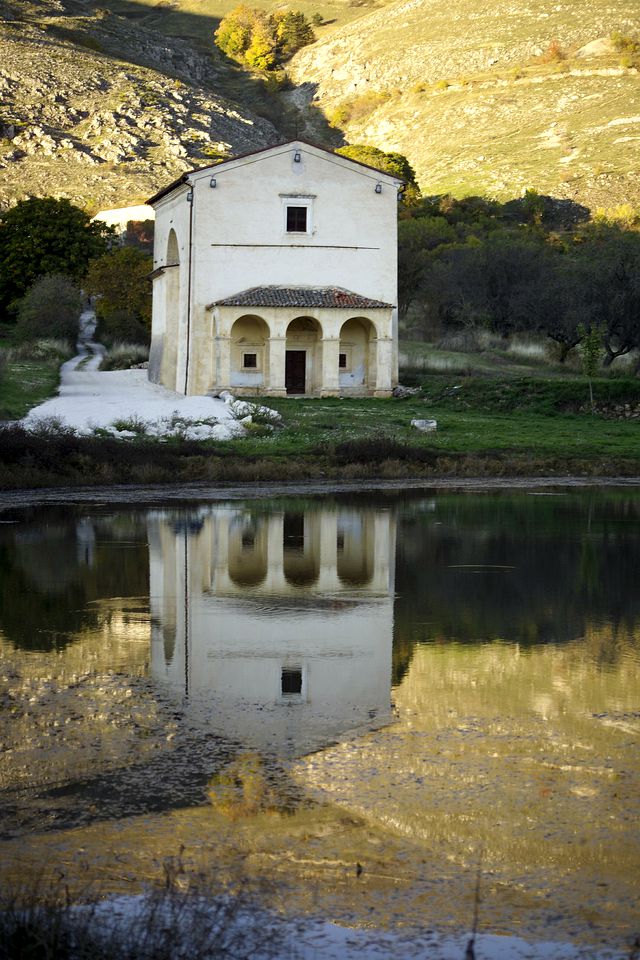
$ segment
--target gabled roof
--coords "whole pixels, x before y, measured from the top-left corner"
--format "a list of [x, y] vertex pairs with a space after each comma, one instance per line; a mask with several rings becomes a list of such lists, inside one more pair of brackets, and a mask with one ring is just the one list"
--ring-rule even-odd
[[392, 305], [337, 287], [321, 287], [315, 288], [301, 287], [263, 286], [250, 288], [232, 296], [217, 301], [209, 306], [289, 307], [325, 308], [342, 309], [391, 309]]
[[345, 162], [375, 173], [378, 178], [384, 178], [397, 183], [404, 183], [403, 178], [396, 177], [379, 169], [344, 156], [333, 151], [301, 139], [294, 139], [255, 150], [239, 154], [221, 161], [187, 171], [171, 183], [159, 191], [146, 201], [147, 205], [152, 205], [186, 183], [191, 175], [213, 170], [219, 170], [227, 164], [242, 160], [275, 150], [295, 146], [308, 147]]

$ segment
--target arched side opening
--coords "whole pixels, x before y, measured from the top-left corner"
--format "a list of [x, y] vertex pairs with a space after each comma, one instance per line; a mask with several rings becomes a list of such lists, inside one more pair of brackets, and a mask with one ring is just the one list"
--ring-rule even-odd
[[289, 323], [286, 334], [285, 385], [287, 394], [301, 395], [319, 392], [321, 385], [321, 328], [319, 323], [311, 317], [297, 317]]
[[231, 330], [231, 360], [230, 383], [232, 387], [255, 389], [262, 387], [269, 381], [269, 353], [268, 349], [269, 329], [268, 325], [261, 317], [254, 315], [245, 315], [235, 321]]
[[340, 331], [339, 362], [339, 386], [341, 392], [356, 394], [368, 393], [375, 389], [376, 353], [376, 328], [369, 319], [362, 317], [352, 317], [345, 321]]
[[164, 287], [164, 303], [165, 319], [163, 339], [161, 350], [160, 373], [160, 382], [169, 389], [176, 390], [180, 323], [180, 258], [177, 237], [175, 231], [171, 229], [168, 237], [165, 261], [165, 272], [163, 277]]

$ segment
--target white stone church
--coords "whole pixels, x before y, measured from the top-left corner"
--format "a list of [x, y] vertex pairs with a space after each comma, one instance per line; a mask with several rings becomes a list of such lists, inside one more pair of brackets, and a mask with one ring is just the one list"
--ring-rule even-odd
[[200, 394], [229, 390], [238, 395], [388, 396], [397, 381], [397, 200], [402, 180], [298, 139], [187, 173], [149, 200], [156, 213], [153, 288], [152, 342], [148, 377], [183, 394]]

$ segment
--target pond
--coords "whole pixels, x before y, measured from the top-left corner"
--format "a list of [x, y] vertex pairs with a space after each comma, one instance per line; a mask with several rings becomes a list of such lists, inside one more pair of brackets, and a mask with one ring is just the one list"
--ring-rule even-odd
[[310, 956], [376, 956], [374, 942], [395, 956], [459, 956], [477, 915], [477, 957], [627, 956], [637, 933], [640, 866], [640, 590], [640, 491], [598, 490], [531, 491], [378, 493], [128, 506], [94, 503], [12, 507], [0, 512], [0, 859], [5, 887], [60, 877], [78, 893], [88, 885], [103, 897], [131, 895], [174, 874], [184, 887], [195, 874], [224, 883], [233, 874], [260, 882], [264, 902], [283, 917], [316, 919], [337, 931], [353, 935], [334, 955], [318, 933]]

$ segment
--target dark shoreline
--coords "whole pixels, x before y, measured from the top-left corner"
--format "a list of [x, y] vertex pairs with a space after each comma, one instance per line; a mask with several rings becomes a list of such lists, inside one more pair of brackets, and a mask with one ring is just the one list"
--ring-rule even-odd
[[111, 486], [77, 486], [6, 490], [0, 491], [0, 512], [18, 507], [60, 503], [134, 504], [141, 505], [170, 501], [177, 503], [184, 502], [219, 501], [246, 499], [264, 499], [289, 496], [321, 496], [330, 494], [411, 491], [424, 493], [446, 491], [477, 493], [504, 490], [544, 491], [548, 493], [583, 488], [640, 488], [640, 475], [633, 477], [591, 477], [569, 476], [523, 477], [457, 477], [354, 480], [318, 480], [306, 482], [277, 483], [267, 482], [242, 483], [138, 484], [118, 484]]

